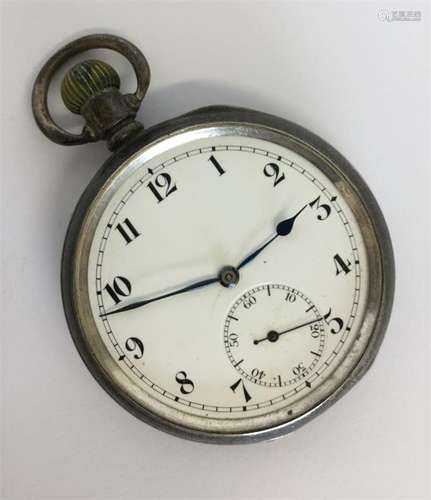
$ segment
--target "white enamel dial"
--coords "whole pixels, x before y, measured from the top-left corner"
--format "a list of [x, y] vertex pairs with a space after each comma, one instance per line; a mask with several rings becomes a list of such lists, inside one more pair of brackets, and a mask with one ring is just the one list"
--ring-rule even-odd
[[[318, 401], [317, 393], [321, 385], [331, 383], [331, 375], [347, 356], [362, 323], [367, 298], [368, 264], [361, 230], [343, 194], [319, 168], [295, 152], [275, 143], [253, 137], [229, 135], [214, 137], [206, 131], [181, 140], [169, 139], [149, 157], [139, 151], [130, 162], [127, 173], [109, 187], [109, 198], [97, 222], [88, 259], [88, 292], [94, 324], [118, 374], [130, 384], [130, 394], [151, 412], [169, 420], [207, 431], [243, 432], [279, 423], [295, 415], [294, 404], [299, 401]], [[226, 265], [238, 269], [239, 278], [232, 286], [222, 286], [218, 275]]]

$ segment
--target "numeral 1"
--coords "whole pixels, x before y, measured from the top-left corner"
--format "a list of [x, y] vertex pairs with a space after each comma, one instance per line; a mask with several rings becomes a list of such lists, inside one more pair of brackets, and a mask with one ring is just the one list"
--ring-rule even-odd
[[119, 223], [115, 228], [119, 232], [126, 242], [126, 245], [130, 243], [139, 236], [140, 236], [140, 234], [127, 217], [126, 219], [124, 219], [123, 223]]
[[225, 171], [217, 160], [213, 155], [211, 155], [208, 161], [210, 161], [217, 170], [218, 171], [220, 176], [224, 174], [225, 172]]

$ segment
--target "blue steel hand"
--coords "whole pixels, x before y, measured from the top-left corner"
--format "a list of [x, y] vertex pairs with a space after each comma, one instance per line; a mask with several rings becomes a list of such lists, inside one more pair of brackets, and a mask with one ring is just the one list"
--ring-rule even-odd
[[100, 315], [102, 317], [114, 314], [120, 312], [134, 309], [163, 299], [187, 292], [201, 287], [207, 286], [211, 284], [219, 281], [219, 277], [216, 277], [204, 280], [203, 280], [173, 291], [149, 299], [141, 300], [132, 303], [124, 306], [105, 313]]
[[291, 233], [296, 219], [300, 214], [308, 205], [308, 204], [303, 207], [293, 216], [278, 223], [276, 227], [276, 234], [272, 236], [269, 240], [248, 256], [237, 266], [237, 270], [239, 270], [247, 264], [256, 258], [267, 246], [280, 236], [286, 236]]

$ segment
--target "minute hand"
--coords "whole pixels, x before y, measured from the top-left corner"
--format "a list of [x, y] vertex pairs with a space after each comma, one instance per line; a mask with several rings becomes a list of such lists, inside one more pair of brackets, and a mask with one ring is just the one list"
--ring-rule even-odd
[[246, 257], [237, 267], [238, 270], [253, 260], [271, 243], [280, 236], [287, 236], [292, 230], [296, 219], [300, 214], [308, 205], [308, 204], [303, 207], [293, 216], [282, 221], [277, 224], [276, 229], [276, 233], [270, 239], [251, 254]]
[[106, 316], [118, 313], [119, 312], [130, 310], [158, 301], [162, 299], [170, 297], [187, 292], [191, 291], [198, 288], [207, 286], [220, 280], [218, 277], [215, 277], [200, 281], [199, 281], [184, 287], [149, 299], [139, 300], [124, 306], [105, 313], [100, 316]]

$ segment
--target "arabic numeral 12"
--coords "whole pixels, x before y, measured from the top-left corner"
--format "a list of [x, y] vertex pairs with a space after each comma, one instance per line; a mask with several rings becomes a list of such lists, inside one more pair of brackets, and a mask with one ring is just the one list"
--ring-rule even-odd
[[175, 183], [173, 183], [170, 174], [163, 172], [156, 176], [155, 180], [148, 183], [147, 186], [151, 191], [154, 195], [159, 203], [165, 199], [173, 193], [178, 189]]

